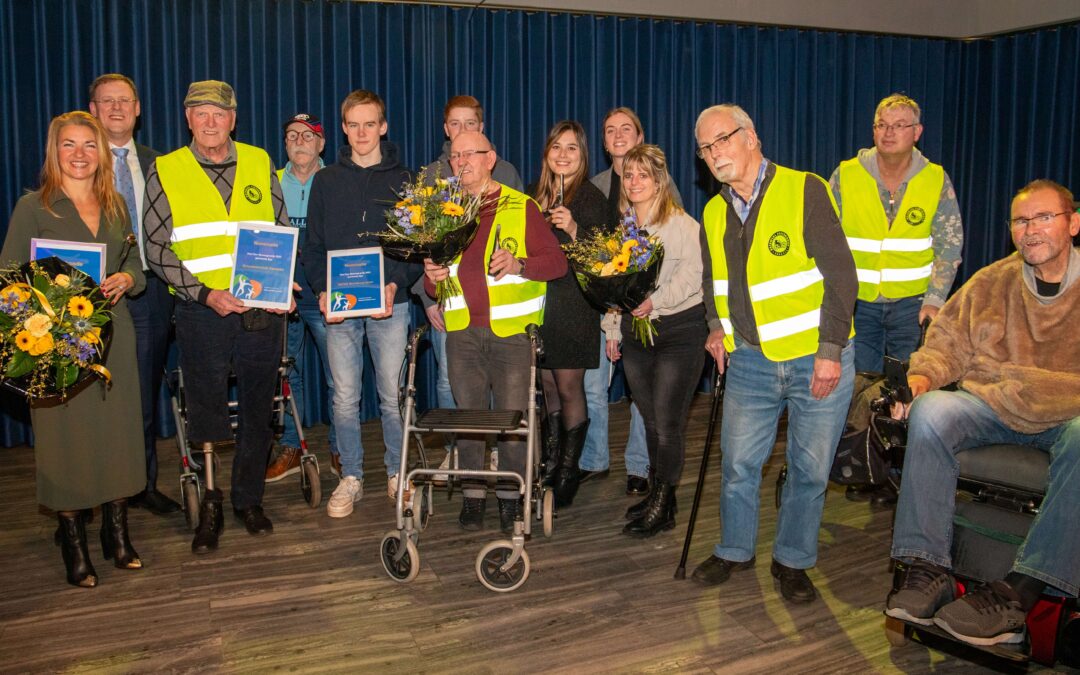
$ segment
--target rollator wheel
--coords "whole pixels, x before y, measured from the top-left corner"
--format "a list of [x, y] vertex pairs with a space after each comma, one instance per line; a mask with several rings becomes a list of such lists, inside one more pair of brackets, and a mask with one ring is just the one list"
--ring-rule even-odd
[[898, 619], [890, 616], [886, 616], [884, 626], [886, 640], [892, 647], [902, 647], [908, 644], [913, 630], [911, 626]]
[[415, 544], [411, 538], [406, 538], [404, 543], [405, 549], [399, 560], [395, 560], [400, 552], [402, 544], [401, 532], [393, 530], [385, 535], [381, 543], [380, 552], [383, 566], [388, 575], [397, 582], [404, 583], [410, 582], [418, 575], [420, 567], [420, 558]]
[[302, 493], [307, 504], [312, 508], [316, 508], [320, 505], [322, 495], [320, 475], [316, 463], [309, 461], [302, 461], [301, 484]]
[[543, 492], [541, 511], [543, 533], [546, 538], [552, 537], [554, 524], [554, 494], [552, 490], [545, 488]]
[[186, 522], [189, 531], [194, 531], [198, 524], [200, 501], [198, 486], [195, 479], [183, 480], [181, 484], [182, 490], [182, 499]]
[[414, 522], [416, 523], [420, 531], [424, 531], [429, 524], [433, 511], [432, 507], [433, 503], [433, 485], [429, 483], [420, 488], [418, 509], [414, 512], [415, 518]]
[[530, 570], [530, 564], [527, 552], [522, 549], [520, 558], [510, 569], [504, 572], [500, 569], [512, 555], [515, 546], [509, 541], [503, 540], [489, 543], [480, 552], [477, 557], [475, 566], [477, 577], [484, 586], [490, 590], [497, 592], [508, 592], [517, 589], [527, 580]]

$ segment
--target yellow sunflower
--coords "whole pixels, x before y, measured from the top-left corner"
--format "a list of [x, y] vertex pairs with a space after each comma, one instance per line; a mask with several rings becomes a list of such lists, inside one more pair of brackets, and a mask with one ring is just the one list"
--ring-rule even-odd
[[89, 317], [93, 314], [94, 308], [90, 300], [84, 296], [75, 296], [69, 300], [67, 307], [70, 314], [81, 317]]
[[82, 340], [90, 344], [100, 344], [100, 339], [101, 327], [95, 327], [81, 335]]
[[23, 288], [18, 287], [12, 284], [0, 291], [0, 297], [7, 299], [12, 299], [16, 302], [25, 302], [30, 299], [30, 292]]
[[29, 331], [23, 330], [18, 333], [15, 338], [17, 347], [24, 352], [29, 351], [36, 341]]
[[28, 351], [33, 356], [37, 356], [45, 354], [53, 350], [54, 345], [54, 341], [51, 334], [45, 334], [45, 335], [37, 339]]
[[621, 251], [621, 255], [629, 255], [630, 251], [635, 248], [639, 246], [639, 242], [635, 239], [630, 239], [623, 243]]
[[443, 214], [454, 217], [463, 215], [464, 211], [462, 206], [453, 202], [448, 201], [443, 203], [442, 208]]
[[629, 254], [624, 254], [618, 256], [614, 258], [612, 262], [617, 272], [625, 272], [628, 266], [629, 262]]

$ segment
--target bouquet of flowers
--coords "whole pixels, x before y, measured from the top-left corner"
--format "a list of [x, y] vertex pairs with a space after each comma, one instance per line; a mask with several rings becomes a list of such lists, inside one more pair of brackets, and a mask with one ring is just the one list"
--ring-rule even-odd
[[[415, 180], [402, 186], [397, 204], [385, 213], [388, 231], [378, 234], [386, 255], [411, 262], [422, 262], [426, 257], [441, 265], [446, 265], [459, 255], [472, 241], [480, 225], [477, 216], [482, 198], [463, 191], [456, 176], [443, 178], [436, 172], [434, 186], [424, 184], [422, 169]], [[450, 296], [461, 293], [453, 279], [446, 279], [436, 284], [436, 295], [441, 307]]]
[[48, 258], [0, 269], [0, 383], [33, 402], [61, 402], [73, 394], [72, 389], [95, 374], [109, 380], [109, 372], [102, 364], [107, 353], [112, 331], [111, 314], [107, 309], [107, 301], [91, 278], [57, 258]]
[[[598, 232], [589, 238], [579, 239], [563, 246], [569, 263], [585, 296], [594, 304], [602, 307], [633, 311], [655, 291], [663, 256], [663, 247], [660, 240], [639, 230], [632, 210], [628, 210], [621, 223], [614, 232]], [[635, 335], [647, 345], [657, 333], [651, 319], [634, 317], [632, 323]]]

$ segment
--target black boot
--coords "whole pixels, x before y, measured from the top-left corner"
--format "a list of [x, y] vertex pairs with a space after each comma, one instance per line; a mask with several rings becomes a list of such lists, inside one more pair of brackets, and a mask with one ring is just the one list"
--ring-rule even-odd
[[[94, 516], [93, 509], [87, 508], [88, 509], [83, 509], [77, 512], [78, 516], [82, 518], [84, 527], [93, 522]], [[62, 540], [62, 532], [63, 526], [59, 524], [54, 534], [54, 544], [57, 546], [61, 546]]]
[[547, 486], [554, 485], [556, 472], [560, 461], [564, 440], [564, 431], [562, 427], [562, 417], [561, 412], [553, 412], [544, 417], [541, 427], [542, 443], [541, 449], [543, 465], [543, 484]]
[[79, 512], [72, 514], [58, 513], [59, 528], [61, 537], [61, 551], [66, 570], [68, 584], [80, 587], [91, 588], [97, 586], [97, 577], [88, 552], [84, 518]]
[[553, 487], [555, 506], [557, 508], [571, 505], [577, 493], [580, 481], [580, 472], [578, 465], [584, 446], [590, 421], [587, 419], [575, 427], [565, 431], [563, 449]]
[[655, 470], [650, 467], [648, 470], [648, 482], [649, 488], [644, 498], [637, 502], [627, 509], [625, 516], [626, 520], [635, 520], [644, 514], [652, 498], [652, 494], [655, 488]]
[[223, 529], [224, 521], [222, 503], [223, 498], [220, 489], [207, 490], [203, 497], [199, 514], [199, 523], [192, 542], [192, 553], [203, 554], [211, 552], [217, 548], [219, 536]]
[[648, 538], [675, 526], [675, 486], [658, 480], [652, 492], [650, 501], [644, 514], [639, 518], [627, 524], [623, 529], [623, 533], [636, 538]]
[[120, 569], [142, 569], [142, 563], [130, 540], [129, 535], [127, 517], [128, 513], [127, 500], [119, 500], [102, 504], [102, 524], [100, 535], [103, 553], [106, 560], [113, 559], [116, 567]]

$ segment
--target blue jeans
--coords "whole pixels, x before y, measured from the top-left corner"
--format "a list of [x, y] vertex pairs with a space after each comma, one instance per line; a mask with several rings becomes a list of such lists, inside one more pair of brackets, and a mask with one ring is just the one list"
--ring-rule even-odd
[[403, 435], [398, 400], [402, 362], [405, 356], [409, 321], [408, 303], [396, 303], [391, 318], [384, 319], [352, 318], [338, 324], [327, 324], [327, 351], [334, 382], [333, 407], [333, 419], [337, 432], [337, 443], [342, 465], [342, 477], [351, 476], [362, 478], [364, 450], [362, 445], [359, 415], [363, 378], [363, 343], [366, 335], [376, 372], [376, 390], [379, 398], [380, 416], [385, 447], [384, 462], [389, 476], [398, 474], [401, 446]]
[[889, 302], [876, 303], [857, 300], [854, 315], [855, 341], [855, 371], [879, 373], [883, 371], [883, 356], [888, 355], [905, 362], [919, 345], [921, 332], [918, 319], [924, 297], [920, 295]]
[[429, 327], [428, 334], [438, 369], [436, 393], [438, 408], [451, 409], [456, 408], [456, 406], [449, 380], [449, 373], [446, 348], [447, 332], [438, 330], [433, 327]]
[[783, 362], [770, 361], [758, 348], [739, 343], [731, 354], [726, 379], [721, 436], [723, 475], [721, 501], [722, 536], [713, 553], [718, 557], [737, 562], [747, 561], [755, 555], [758, 524], [759, 491], [763, 466], [772, 452], [779, 418], [786, 406], [788, 413], [786, 457], [788, 470], [773, 548], [773, 559], [786, 566], [801, 569], [811, 568], [816, 563], [818, 537], [829, 473], [851, 400], [854, 383], [854, 350], [850, 342], [841, 353], [842, 377], [834, 391], [820, 401], [812, 397], [810, 389], [815, 357], [810, 355]]
[[1040, 580], [1072, 596], [1080, 591], [1080, 540], [1073, 529], [1080, 510], [1080, 416], [1037, 434], [1023, 434], [1007, 427], [987, 404], [969, 392], [932, 391], [918, 398], [911, 409], [906, 452], [900, 496], [895, 517], [892, 556], [901, 560], [922, 559], [950, 568], [956, 485], [959, 469], [956, 453], [969, 448], [999, 443], [1029, 445], [1050, 454], [1049, 482], [1041, 510], [1032, 523], [1024, 543], [1019, 547], [1012, 570]]
[[[609, 413], [609, 372], [612, 366], [606, 355], [606, 337], [601, 332], [600, 349], [600, 367], [585, 370], [584, 384], [590, 425], [581, 459], [579, 461], [579, 468], [587, 471], [604, 471], [609, 465], [608, 425]], [[627, 474], [633, 476], [646, 477], [648, 472], [648, 457], [643, 420], [635, 404], [631, 404], [631, 415], [629, 436], [625, 452], [625, 462]]]
[[[289, 317], [287, 340], [287, 354], [294, 359], [294, 365], [289, 374], [289, 383], [293, 398], [302, 418], [304, 413], [304, 377], [303, 348], [306, 334], [310, 334], [321, 362], [329, 396], [332, 402], [334, 391], [334, 384], [328, 358], [326, 324], [317, 305], [297, 305], [296, 317]], [[280, 440], [280, 445], [288, 447], [299, 447], [299, 436], [290, 410], [286, 410], [284, 421], [284, 430]], [[336, 443], [336, 430], [332, 420], [329, 431], [329, 443], [331, 454], [338, 454]], [[307, 426], [311, 425], [312, 420], [301, 420], [307, 422]], [[315, 374], [309, 373], [308, 379]]]

